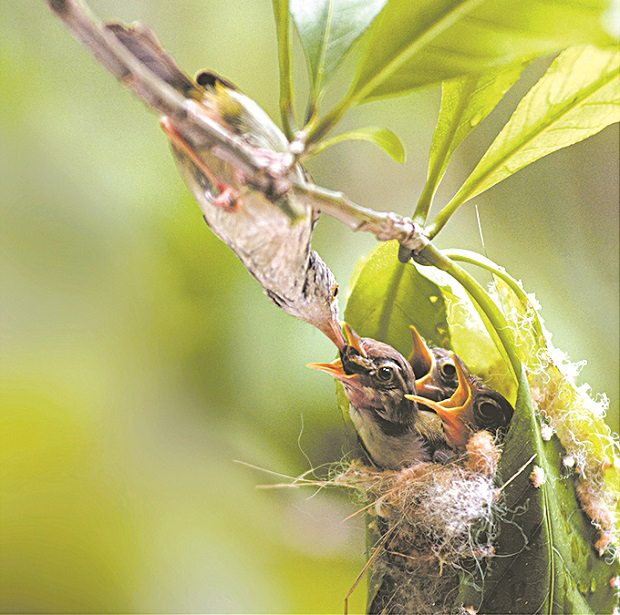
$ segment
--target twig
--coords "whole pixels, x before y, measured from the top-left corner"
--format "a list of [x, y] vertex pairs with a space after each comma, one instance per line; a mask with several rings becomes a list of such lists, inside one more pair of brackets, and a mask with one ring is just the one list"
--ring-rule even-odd
[[355, 203], [342, 194], [300, 180], [291, 172], [296, 158], [290, 154], [283, 154], [275, 163], [267, 161], [264, 154], [229, 131], [214, 117], [210, 116], [202, 105], [183, 96], [150, 70], [119, 42], [89, 10], [83, 1], [77, 0], [45, 0], [52, 10], [72, 33], [112, 75], [157, 113], [174, 119], [175, 128], [195, 146], [209, 147], [212, 154], [231, 165], [244, 176], [248, 185], [275, 201], [287, 192], [318, 210], [337, 219], [355, 231], [371, 232], [380, 241], [397, 240], [407, 249], [416, 253], [427, 245], [428, 240], [423, 230], [410, 219], [394, 213], [378, 212]]
[[522, 467], [518, 469], [516, 473], [511, 476], [498, 490], [498, 493], [502, 491], [527, 468], [530, 463], [536, 458], [537, 454], [533, 454], [528, 460]]
[[355, 231], [371, 232], [380, 241], [397, 240], [408, 249], [416, 253], [428, 246], [428, 240], [422, 228], [415, 225], [411, 219], [392, 212], [379, 212], [356, 204], [342, 193], [333, 191], [311, 184], [305, 184], [298, 182], [293, 182], [292, 189], [296, 197], [306, 201], [314, 207], [337, 219]]
[[[152, 72], [119, 42], [90, 11], [83, 1], [77, 0], [46, 0], [51, 9], [64, 23], [71, 32], [115, 78], [142, 100], [146, 105], [162, 115], [168, 116], [174, 120], [175, 124], [184, 134], [189, 135], [194, 143], [210, 144], [214, 148], [223, 148], [234, 161], [235, 166], [242, 172], [252, 176], [259, 185], [258, 176], [264, 174], [265, 162], [255, 155], [254, 150], [228, 131], [214, 118], [201, 111], [195, 101], [186, 98]], [[265, 189], [269, 189], [268, 183], [263, 181]]]

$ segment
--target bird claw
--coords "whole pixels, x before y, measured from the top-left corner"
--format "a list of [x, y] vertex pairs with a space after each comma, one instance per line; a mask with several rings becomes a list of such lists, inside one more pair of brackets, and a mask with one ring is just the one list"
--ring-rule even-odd
[[230, 213], [234, 213], [237, 211], [240, 200], [238, 192], [231, 186], [225, 185], [221, 185], [219, 195], [211, 202], [215, 207], [219, 207]]

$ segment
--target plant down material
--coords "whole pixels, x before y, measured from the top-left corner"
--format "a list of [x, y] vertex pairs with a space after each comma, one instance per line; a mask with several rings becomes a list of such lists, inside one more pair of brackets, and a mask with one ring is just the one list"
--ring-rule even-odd
[[[370, 612], [381, 612], [386, 603], [392, 606], [383, 612], [443, 612], [469, 608], [481, 613], [538, 613], [543, 612], [592, 613], [610, 612], [615, 599], [609, 580], [618, 574], [615, 541], [618, 502], [617, 441], [603, 421], [606, 400], [592, 400], [587, 385], [577, 388], [574, 382], [575, 368], [551, 345], [534, 306], [518, 284], [497, 267], [492, 270], [501, 275], [494, 302], [504, 314], [523, 368], [515, 391], [513, 376], [502, 367], [505, 361], [494, 348], [493, 336], [484, 334], [484, 325], [466, 294], [450, 280], [426, 268], [400, 264], [396, 258], [396, 246], [384, 245], [376, 249], [359, 267], [345, 314], [347, 321], [366, 335], [375, 335], [398, 348], [409, 341], [400, 333], [410, 322], [425, 330], [434, 343], [456, 350], [479, 376], [516, 401], [515, 413], [502, 447], [503, 451], [498, 466], [496, 487], [503, 483], [501, 501], [493, 502], [492, 524], [483, 540], [492, 545], [494, 556], [483, 565], [468, 567], [466, 558], [447, 568], [444, 561], [442, 572], [452, 571], [453, 581], [437, 587], [433, 606], [425, 601], [429, 591], [412, 586], [414, 595], [404, 608], [406, 591], [397, 586], [389, 600], [377, 599], [377, 584], [371, 585]], [[369, 564], [381, 577], [383, 561]], [[376, 292], [388, 282], [390, 294]], [[433, 498], [427, 498], [430, 510], [437, 509]], [[535, 464], [539, 469], [531, 479]]]
[[552, 345], [549, 333], [544, 329], [537, 308], [537, 303], [532, 296], [527, 302], [520, 303], [514, 293], [499, 281], [496, 288], [499, 300], [503, 302], [521, 350], [531, 392], [534, 409], [557, 436], [568, 454], [563, 460], [567, 470], [574, 468], [577, 475], [575, 492], [583, 509], [599, 532], [595, 547], [601, 557], [606, 554], [613, 559], [617, 558], [620, 541], [619, 515], [620, 497], [620, 451], [617, 438], [603, 422], [608, 403], [606, 396], [595, 399], [591, 396], [589, 384], [577, 386], [575, 380], [580, 368], [580, 364], [573, 364], [563, 352]]
[[494, 479], [501, 453], [490, 433], [481, 430], [469, 440], [466, 454], [457, 462], [445, 465], [434, 463], [419, 463], [398, 471], [393, 470], [379, 471], [356, 462], [332, 480], [332, 484], [357, 489], [370, 503], [366, 508], [371, 519], [370, 526], [377, 538], [373, 546], [373, 572], [369, 613], [441, 613], [449, 611], [458, 591], [460, 575], [467, 574], [467, 569], [485, 567], [484, 561], [495, 553], [492, 542], [496, 518], [501, 510], [501, 491], [495, 488]]

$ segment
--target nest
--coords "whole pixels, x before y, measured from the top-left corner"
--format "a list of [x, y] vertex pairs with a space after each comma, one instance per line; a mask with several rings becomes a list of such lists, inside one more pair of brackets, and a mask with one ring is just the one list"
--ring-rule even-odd
[[379, 471], [354, 462], [342, 473], [333, 479], [332, 483], [355, 488], [371, 503], [365, 508], [372, 517], [369, 526], [376, 536], [371, 559], [373, 574], [371, 586], [374, 596], [369, 609], [369, 613], [444, 613], [450, 611], [458, 590], [459, 576], [472, 567], [482, 567], [485, 559], [493, 555], [493, 526], [498, 492], [493, 481], [501, 453], [489, 433], [483, 430], [472, 437], [462, 460], [452, 464], [420, 463], [399, 471]]

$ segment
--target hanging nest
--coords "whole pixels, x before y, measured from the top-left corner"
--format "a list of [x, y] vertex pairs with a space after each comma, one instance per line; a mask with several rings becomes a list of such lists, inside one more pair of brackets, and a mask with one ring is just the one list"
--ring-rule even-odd
[[399, 471], [374, 469], [355, 461], [343, 472], [332, 479], [331, 484], [357, 489], [368, 502], [366, 509], [370, 517], [369, 528], [375, 536], [369, 563], [372, 567], [370, 613], [442, 613], [449, 612], [459, 586], [459, 577], [470, 569], [484, 567], [484, 561], [494, 553], [493, 543], [500, 493], [493, 482], [501, 452], [490, 433], [482, 431], [473, 435], [461, 460], [450, 464], [420, 463]]

